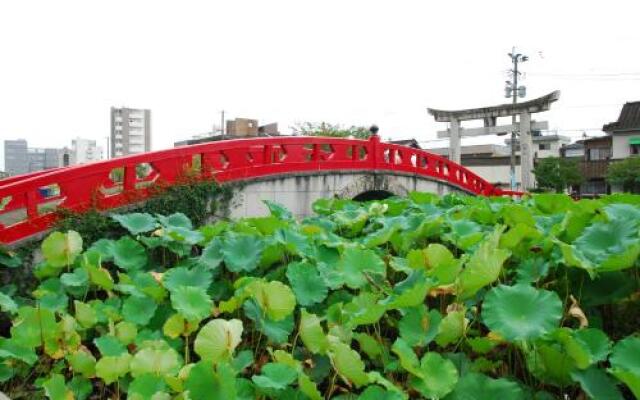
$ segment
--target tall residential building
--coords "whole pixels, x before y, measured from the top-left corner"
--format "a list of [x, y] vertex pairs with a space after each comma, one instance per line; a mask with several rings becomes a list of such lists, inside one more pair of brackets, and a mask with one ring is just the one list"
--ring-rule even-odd
[[111, 157], [117, 157], [132, 154], [142, 153], [151, 150], [151, 131], [150, 110], [146, 109], [141, 109], [119, 108], [111, 107], [111, 118], [110, 153]]
[[23, 139], [19, 139], [17, 140], [4, 140], [4, 147], [5, 172], [11, 175], [17, 175], [29, 172], [28, 153], [28, 148], [27, 141]]
[[102, 147], [97, 146], [96, 140], [85, 139], [81, 138], [77, 138], [72, 140], [72, 155], [71, 164], [83, 164], [101, 160], [103, 157], [102, 151]]

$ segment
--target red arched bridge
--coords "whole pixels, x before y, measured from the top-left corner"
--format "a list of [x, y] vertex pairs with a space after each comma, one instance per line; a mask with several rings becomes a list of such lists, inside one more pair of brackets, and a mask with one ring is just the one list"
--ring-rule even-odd
[[[275, 202], [279, 200], [275, 193], [288, 193], [290, 206], [303, 205], [308, 208], [311, 201], [327, 195], [354, 196], [359, 191], [380, 189], [395, 193], [394, 188], [404, 185], [405, 189], [441, 192], [455, 190], [485, 196], [515, 194], [495, 187], [471, 171], [443, 157], [418, 149], [381, 142], [377, 135], [367, 140], [346, 139], [323, 137], [280, 137], [245, 139], [212, 142], [129, 156], [88, 164], [43, 171], [0, 180], [0, 244], [11, 244], [44, 232], [51, 227], [59, 216], [56, 210], [63, 208], [72, 212], [83, 212], [90, 209], [109, 210], [139, 202], [152, 195], [154, 186], [175, 184], [184, 179], [185, 174], [205, 179], [214, 179], [220, 183], [235, 181], [257, 182], [257, 186], [247, 190], [246, 195], [234, 212], [235, 216], [251, 214], [251, 196], [264, 199], [273, 194]], [[292, 177], [308, 181], [291, 184], [283, 181]], [[387, 176], [396, 177], [380, 185], [380, 179], [368, 179]], [[322, 182], [309, 182], [308, 177], [322, 177]], [[351, 177], [349, 182], [335, 177]], [[361, 174], [359, 181], [352, 178]]]

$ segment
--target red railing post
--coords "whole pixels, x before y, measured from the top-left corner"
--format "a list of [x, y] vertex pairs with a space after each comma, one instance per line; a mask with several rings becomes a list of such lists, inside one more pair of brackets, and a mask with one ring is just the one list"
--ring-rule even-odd
[[380, 137], [376, 134], [372, 134], [369, 140], [370, 155], [371, 159], [371, 164], [372, 168], [377, 169], [378, 165], [378, 152], [380, 141]]

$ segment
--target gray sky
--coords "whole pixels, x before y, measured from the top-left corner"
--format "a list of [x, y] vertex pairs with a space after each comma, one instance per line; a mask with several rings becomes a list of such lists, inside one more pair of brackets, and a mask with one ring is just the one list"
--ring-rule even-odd
[[173, 142], [208, 130], [220, 119], [219, 111], [225, 108], [229, 117], [254, 117], [265, 123], [277, 121], [284, 132], [297, 121], [324, 121], [349, 125], [379, 124], [383, 137], [434, 139], [436, 130], [445, 128], [427, 115], [426, 108], [466, 108], [503, 103], [505, 72], [510, 66], [506, 53], [515, 45], [531, 59], [523, 65], [529, 99], [560, 89], [561, 99], [546, 116], [552, 128], [578, 139], [583, 129], [597, 129], [616, 118], [624, 101], [640, 100], [639, 2], [635, 1], [376, 1], [372, 0], [310, 1], [136, 1], [33, 1], [3, 1], [0, 6], [0, 139], [26, 138], [33, 147], [63, 147], [75, 136], [97, 139], [105, 146], [109, 130], [109, 106], [123, 106], [152, 109], [153, 149], [169, 148]]

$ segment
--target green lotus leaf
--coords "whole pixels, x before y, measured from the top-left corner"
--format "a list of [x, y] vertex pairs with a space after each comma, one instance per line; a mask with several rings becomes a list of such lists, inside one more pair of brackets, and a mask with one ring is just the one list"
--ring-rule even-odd
[[187, 390], [190, 398], [195, 400], [200, 399], [238, 399], [237, 394], [235, 374], [229, 365], [223, 362], [217, 365], [216, 369], [208, 362], [203, 360], [193, 365], [184, 384], [185, 389]]
[[171, 298], [172, 307], [188, 320], [201, 320], [211, 315], [213, 303], [206, 291], [202, 287], [184, 286], [180, 286], [172, 291]]
[[360, 395], [357, 400], [401, 400], [407, 398], [396, 392], [387, 391], [379, 386], [368, 386]]
[[466, 342], [471, 348], [475, 353], [482, 354], [487, 354], [497, 346], [500, 342], [492, 339], [488, 337], [475, 337], [473, 338], [467, 338]]
[[580, 384], [583, 391], [588, 395], [590, 399], [607, 400], [623, 400], [622, 395], [615, 382], [603, 371], [594, 366], [593, 366], [585, 370], [581, 370], [570, 373], [573, 380]]
[[428, 278], [423, 270], [415, 270], [404, 280], [395, 285], [390, 296], [382, 300], [381, 303], [390, 309], [405, 308], [412, 307], [423, 303], [426, 296], [429, 290], [429, 288], [433, 286], [433, 281], [429, 278]]
[[128, 214], [115, 214], [111, 215], [112, 220], [113, 219], [126, 229], [132, 234], [135, 235], [152, 231], [157, 228], [157, 223], [155, 218], [149, 214], [145, 213], [132, 213]]
[[33, 365], [38, 359], [38, 357], [33, 349], [22, 344], [15, 339], [8, 339], [0, 337], [0, 358], [5, 359], [10, 358], [14, 359], [19, 360], [29, 365]]
[[113, 260], [113, 248], [115, 241], [108, 239], [99, 239], [91, 245], [85, 254], [95, 254], [99, 255], [99, 260], [105, 262]]
[[134, 378], [142, 376], [146, 374], [152, 374], [156, 376], [172, 375], [177, 374], [181, 366], [179, 355], [174, 349], [161, 341], [158, 341], [157, 344], [151, 347], [146, 347], [138, 351], [131, 360], [130, 365], [130, 370], [131, 374]]
[[352, 289], [357, 289], [362, 287], [368, 283], [368, 277], [379, 276], [385, 277], [385, 262], [372, 250], [364, 250], [356, 248], [346, 248], [342, 254], [339, 265], [339, 269], [345, 284]]
[[536, 282], [547, 275], [549, 271], [550, 263], [542, 257], [534, 257], [523, 260], [517, 268], [516, 273], [517, 274], [516, 281], [519, 283], [531, 283]]
[[294, 327], [294, 319], [292, 314], [281, 320], [277, 321], [270, 319], [255, 301], [250, 300], [245, 302], [243, 307], [245, 316], [252, 320], [256, 325], [256, 329], [268, 337], [272, 341], [279, 344], [286, 343]]
[[[86, 291], [89, 281], [89, 276], [88, 272], [84, 269], [80, 268], [76, 268], [72, 273], [63, 273], [60, 277], [60, 281], [67, 289], [70, 293], [74, 294], [78, 293], [80, 294]], [[75, 289], [80, 289], [79, 292], [73, 290]]]
[[189, 218], [184, 214], [179, 212], [166, 216], [156, 214], [156, 217], [161, 224], [166, 227], [177, 228], [182, 228], [190, 230], [193, 229], [193, 225]]
[[632, 267], [640, 254], [640, 238], [638, 234], [637, 222], [627, 219], [614, 219], [609, 222], [595, 222], [584, 230], [581, 236], [576, 239], [572, 246], [559, 242], [566, 263], [571, 266], [585, 268], [592, 276], [595, 272], [612, 271], [626, 269]]
[[120, 342], [126, 345], [132, 343], [135, 339], [138, 333], [136, 325], [130, 322], [122, 321], [115, 325], [116, 336]]
[[344, 324], [350, 327], [356, 327], [360, 325], [366, 325], [373, 324], [379, 321], [388, 308], [385, 305], [379, 304], [377, 295], [367, 292], [362, 292], [357, 296], [356, 296], [348, 303], [344, 305], [343, 310], [346, 314], [347, 320]]
[[96, 376], [102, 379], [105, 383], [110, 384], [125, 376], [130, 370], [131, 355], [127, 353], [117, 356], [110, 356], [102, 357], [97, 363], [95, 367], [96, 369]]
[[49, 379], [45, 380], [42, 385], [45, 390], [45, 395], [51, 400], [66, 400], [73, 399], [73, 395], [71, 391], [67, 388], [64, 377], [59, 374], [52, 374]]
[[113, 250], [114, 262], [117, 266], [125, 270], [138, 270], [144, 267], [147, 263], [147, 253], [142, 245], [131, 237], [124, 237], [115, 242]]
[[163, 333], [167, 336], [173, 339], [177, 338], [185, 333], [186, 324], [187, 322], [183, 316], [179, 314], [174, 314], [166, 320], [163, 326]]
[[438, 353], [429, 352], [424, 355], [420, 362], [420, 370], [422, 374], [421, 378], [415, 377], [411, 379], [411, 385], [423, 395], [428, 398], [439, 399], [451, 392], [454, 388], [458, 380], [458, 372], [452, 361], [444, 358]]
[[147, 325], [154, 315], [158, 305], [150, 298], [146, 296], [129, 296], [124, 302], [122, 308], [122, 315], [125, 320], [141, 326]]
[[640, 220], [640, 208], [636, 206], [629, 204], [610, 204], [606, 206], [605, 205], [604, 210], [609, 220], [629, 220], [634, 222], [638, 224]]
[[482, 226], [473, 221], [464, 219], [460, 220], [455, 220], [449, 221], [450, 232], [443, 235], [442, 238], [452, 243], [457, 247], [465, 251], [470, 249], [481, 241], [485, 235], [482, 231]]
[[94, 339], [94, 343], [100, 352], [103, 357], [110, 356], [118, 356], [124, 354], [128, 352], [126, 348], [122, 342], [116, 337], [112, 335], [104, 335]]
[[164, 380], [160, 379], [156, 376], [152, 374], [143, 374], [131, 381], [127, 391], [127, 398], [133, 400], [157, 400], [160, 394], [165, 393], [166, 387]]
[[298, 375], [295, 369], [287, 365], [279, 363], [267, 363], [262, 367], [260, 375], [255, 375], [251, 378], [255, 385], [262, 389], [269, 389], [282, 390], [295, 381]]
[[413, 347], [420, 346], [425, 346], [431, 342], [435, 337], [438, 331], [438, 327], [442, 317], [440, 313], [436, 310], [427, 311], [426, 305], [421, 304], [417, 306], [405, 309], [405, 313], [399, 322], [398, 326], [400, 337]]
[[538, 194], [533, 196], [534, 203], [536, 207], [542, 212], [546, 214], [555, 214], [567, 211], [573, 207], [573, 202], [571, 198], [563, 194]]
[[78, 233], [74, 231], [69, 231], [65, 233], [59, 232], [52, 232], [42, 243], [41, 248], [43, 256], [50, 266], [55, 267], [59, 267], [71, 265], [79, 254], [82, 252], [82, 247], [83, 243], [82, 239]]
[[320, 319], [314, 314], [309, 313], [303, 308], [301, 312], [299, 331], [300, 337], [305, 346], [313, 353], [325, 354], [329, 346], [329, 342], [325, 333], [320, 323]]
[[194, 342], [194, 350], [203, 360], [212, 361], [216, 363], [227, 360], [231, 358], [235, 349], [240, 343], [242, 339], [243, 326], [242, 321], [235, 319], [229, 320], [219, 319], [215, 319], [210, 321], [201, 328]]
[[384, 387], [386, 391], [381, 399], [388, 400], [407, 400], [408, 396], [403, 390], [390, 381], [384, 377], [377, 371], [372, 371], [367, 374], [369, 379], [370, 384], [376, 384]]
[[282, 244], [288, 253], [304, 257], [313, 254], [313, 249], [307, 236], [299, 232], [295, 229], [289, 227], [284, 229], [278, 229], [273, 236], [275, 238], [276, 242]]
[[575, 362], [560, 344], [556, 343], [546, 343], [538, 343], [530, 350], [526, 352], [526, 360], [528, 369], [536, 378], [545, 383], [560, 387], [565, 387], [571, 384], [572, 380], [570, 374], [576, 369]]
[[260, 281], [252, 284], [250, 289], [248, 289], [262, 310], [266, 312], [267, 316], [274, 321], [279, 321], [291, 315], [295, 309], [296, 299], [294, 294], [290, 287], [278, 281], [264, 282]]
[[246, 234], [234, 234], [227, 236], [221, 250], [226, 268], [232, 272], [237, 272], [244, 271], [249, 272], [254, 270], [258, 265], [264, 246], [263, 240], [258, 236]]
[[530, 210], [523, 205], [517, 204], [507, 204], [501, 207], [500, 215], [503, 219], [505, 224], [511, 227], [515, 227], [519, 225], [522, 225], [531, 227], [535, 226], [535, 221]]
[[95, 372], [96, 360], [94, 356], [89, 352], [85, 350], [79, 350], [66, 356], [70, 366], [75, 374], [80, 374], [87, 378], [91, 378], [95, 376]]
[[335, 369], [346, 381], [351, 382], [357, 387], [365, 386], [369, 382], [367, 374], [365, 372], [365, 366], [358, 353], [345, 344], [340, 342], [336, 342], [331, 344], [330, 350], [329, 354], [333, 365]]
[[[19, 255], [12, 251], [0, 248], [0, 265], [9, 268], [17, 268], [22, 265], [23, 260]], [[3, 207], [0, 207], [0, 211], [1, 209]]]
[[69, 389], [73, 392], [74, 400], [86, 400], [91, 394], [93, 390], [93, 387], [90, 380], [86, 378], [79, 376], [74, 376], [68, 384]]
[[574, 360], [578, 368], [584, 369], [595, 363], [606, 360], [607, 357], [611, 350], [611, 343], [605, 333], [598, 329], [593, 328], [589, 328], [572, 331], [566, 328], [561, 328], [553, 334], [556, 339], [564, 345], [566, 351]]
[[11, 329], [11, 335], [12, 339], [15, 343], [32, 349], [39, 346], [43, 345], [48, 341], [56, 341], [59, 339], [60, 329], [56, 321], [54, 312], [47, 309], [24, 306], [19, 308], [17, 316], [14, 320]]
[[213, 271], [217, 269], [223, 260], [222, 246], [223, 246], [222, 240], [219, 238], [215, 238], [211, 240], [203, 250], [202, 254], [199, 259], [199, 262], [210, 270]]
[[17, 312], [18, 308], [18, 306], [16, 302], [10, 297], [5, 294], [0, 292], [0, 309], [2, 312], [6, 312], [10, 314], [13, 314]]
[[460, 272], [461, 268], [461, 262], [453, 256], [449, 249], [442, 245], [437, 243], [431, 243], [424, 251], [426, 261], [425, 265], [427, 269], [427, 275], [435, 277], [440, 285], [443, 285], [453, 283]]
[[563, 309], [562, 302], [556, 293], [544, 290], [540, 290], [524, 284], [518, 284], [514, 286], [501, 285], [488, 292], [483, 303], [483, 321], [490, 329], [499, 333], [507, 340], [529, 340], [537, 338], [551, 331], [557, 327], [562, 316]]
[[302, 306], [308, 306], [321, 302], [326, 298], [328, 291], [327, 287], [316, 267], [307, 262], [296, 262], [288, 264], [286, 275], [295, 294], [298, 303]]
[[[187, 246], [178, 246], [176, 253], [180, 254], [187, 253], [190, 249], [190, 245], [194, 245], [203, 241], [204, 241], [204, 236], [200, 232], [185, 228], [181, 227], [167, 227], [164, 232], [165, 238], [169, 238], [174, 241]], [[171, 242], [167, 244], [167, 247], [174, 251]]]
[[466, 330], [467, 325], [467, 321], [465, 317], [465, 310], [450, 311], [440, 322], [435, 340], [439, 346], [443, 347], [455, 342], [462, 338]]
[[471, 372], [461, 376], [452, 392], [443, 399], [448, 400], [461, 400], [476, 399], [481, 394], [482, 398], [490, 399], [511, 400], [519, 400], [526, 398], [524, 393], [517, 383], [504, 379], [493, 379], [479, 373]]
[[293, 215], [287, 208], [281, 204], [267, 200], [262, 200], [269, 210], [271, 215], [281, 220], [293, 220]]
[[471, 256], [465, 267], [459, 277], [459, 298], [466, 299], [472, 297], [482, 288], [494, 282], [499, 278], [504, 263], [509, 257], [511, 253], [507, 250], [498, 248], [498, 245], [503, 227], [499, 227], [482, 242]]
[[324, 398], [321, 393], [318, 389], [316, 383], [304, 373], [299, 373], [298, 380], [298, 386], [300, 391], [311, 400], [323, 400]]
[[89, 275], [89, 279], [91, 283], [105, 290], [109, 291], [113, 289], [114, 285], [113, 279], [107, 269], [99, 267], [95, 267], [89, 266], [90, 267], [85, 267]]
[[400, 361], [400, 365], [408, 372], [416, 376], [422, 378], [424, 373], [420, 370], [420, 364], [418, 358], [415, 353], [407, 342], [406, 342], [401, 338], [397, 338], [393, 345], [391, 349], [398, 357]]
[[370, 335], [365, 333], [354, 333], [353, 338], [357, 340], [361, 351], [367, 354], [368, 358], [375, 359], [381, 356], [383, 351], [383, 344], [377, 341], [374, 337]]
[[625, 383], [636, 397], [640, 397], [640, 337], [630, 336], [621, 340], [614, 346], [613, 351], [609, 360], [611, 365], [609, 372], [621, 381]]
[[75, 313], [75, 317], [82, 327], [86, 329], [90, 328], [97, 323], [97, 317], [94, 309], [89, 305], [85, 303], [75, 300], [74, 303]]

